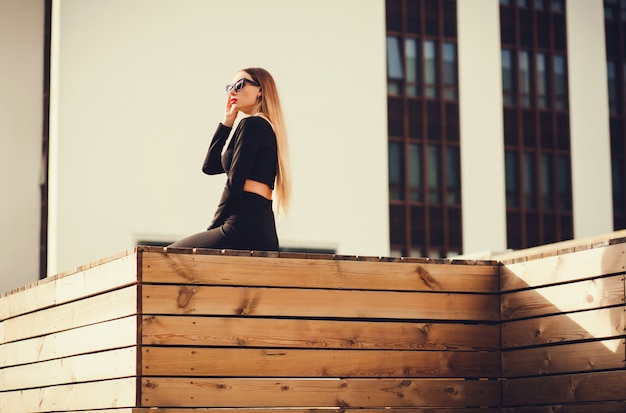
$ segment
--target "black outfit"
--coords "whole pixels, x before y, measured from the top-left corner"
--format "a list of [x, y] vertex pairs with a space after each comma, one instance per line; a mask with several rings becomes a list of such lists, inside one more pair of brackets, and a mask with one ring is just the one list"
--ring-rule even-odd
[[261, 117], [251, 116], [241, 120], [234, 132], [227, 149], [221, 154], [232, 128], [220, 124], [216, 131], [203, 164], [202, 171], [210, 175], [227, 173], [227, 180], [220, 202], [211, 224], [206, 231], [185, 238], [170, 245], [171, 247], [192, 248], [215, 248], [274, 251], [278, 250], [278, 241], [271, 201], [258, 194], [243, 191], [246, 179], [263, 182], [273, 189], [277, 170], [278, 159], [275, 133], [268, 121]]

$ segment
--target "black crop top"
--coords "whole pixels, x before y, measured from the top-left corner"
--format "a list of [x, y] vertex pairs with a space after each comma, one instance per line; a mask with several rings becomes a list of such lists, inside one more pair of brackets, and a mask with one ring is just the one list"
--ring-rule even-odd
[[227, 181], [219, 205], [209, 229], [222, 225], [231, 212], [234, 205], [241, 197], [246, 178], [264, 183], [273, 189], [277, 170], [277, 155], [276, 136], [269, 122], [260, 116], [250, 116], [241, 120], [235, 130], [227, 148], [222, 155], [223, 148], [232, 128], [220, 124], [215, 132], [202, 167], [203, 172], [210, 175], [227, 173]]

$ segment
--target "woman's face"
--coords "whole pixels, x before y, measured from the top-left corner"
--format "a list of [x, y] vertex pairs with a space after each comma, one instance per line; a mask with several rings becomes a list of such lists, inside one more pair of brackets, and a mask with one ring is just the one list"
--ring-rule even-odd
[[240, 71], [234, 76], [232, 85], [229, 85], [230, 90], [228, 93], [228, 103], [238, 111], [240, 111], [246, 114], [252, 114], [251, 112], [259, 100], [261, 93], [260, 85], [252, 79], [250, 75], [244, 71]]

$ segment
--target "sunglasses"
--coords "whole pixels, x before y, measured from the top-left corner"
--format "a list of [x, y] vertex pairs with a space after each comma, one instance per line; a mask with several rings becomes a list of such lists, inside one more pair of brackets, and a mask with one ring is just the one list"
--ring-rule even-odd
[[261, 85], [257, 82], [246, 78], [242, 78], [232, 84], [227, 85], [226, 88], [226, 93], [229, 94], [233, 89], [235, 92], [239, 92], [244, 87], [246, 83], [248, 83], [254, 86], [259, 86]]

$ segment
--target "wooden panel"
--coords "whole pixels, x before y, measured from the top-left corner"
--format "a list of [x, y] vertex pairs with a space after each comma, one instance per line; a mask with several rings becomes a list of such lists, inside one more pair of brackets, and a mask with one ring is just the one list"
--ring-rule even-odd
[[0, 344], [52, 333], [132, 315], [137, 314], [137, 286], [132, 286], [74, 302], [31, 313], [3, 321], [4, 328], [3, 335], [0, 339]]
[[625, 306], [593, 310], [539, 318], [507, 322], [502, 325], [502, 338], [503, 348], [508, 348], [566, 342], [586, 339], [615, 337], [623, 335], [626, 327], [624, 312]]
[[500, 374], [500, 354], [495, 352], [408, 351], [326, 350], [258, 349], [201, 348], [168, 347], [144, 347], [142, 351], [143, 375], [168, 376], [256, 377], [271, 375], [273, 377], [446, 377], [488, 377], [497, 378]]
[[52, 360], [44, 362], [0, 369], [0, 388], [4, 390], [14, 390], [38, 387], [43, 387], [60, 384], [66, 384], [134, 376], [137, 374], [137, 350], [134, 346], [130, 348], [122, 349]]
[[425, 291], [488, 292], [495, 293], [499, 291], [499, 275], [500, 269], [498, 265], [434, 264], [403, 262], [379, 262], [344, 260], [221, 256], [215, 255], [162, 253], [154, 252], [143, 252], [142, 261], [142, 280], [147, 283], [203, 284], [210, 285], [271, 286], [341, 289], [394, 290]]
[[76, 273], [63, 276], [50, 277], [19, 290], [6, 294], [0, 298], [0, 320], [2, 320], [41, 309], [61, 304], [131, 285], [137, 283], [137, 270], [136, 255], [132, 254], [82, 270]]
[[626, 368], [624, 357], [626, 353], [624, 346], [624, 339], [618, 339], [552, 346], [515, 350], [502, 353], [502, 373], [504, 377], [528, 376], [563, 373], [569, 373], [598, 370], [621, 369]]
[[464, 407], [456, 408], [382, 408], [378, 409], [372, 408], [352, 408], [346, 407], [341, 409], [333, 407], [326, 408], [313, 407], [309, 408], [193, 408], [189, 409], [167, 408], [140, 408], [119, 410], [105, 410], [81, 412], [82, 413], [352, 413], [452, 413], [501, 413], [499, 408], [468, 408]]
[[624, 275], [614, 276], [540, 288], [503, 294], [501, 298], [501, 315], [503, 320], [530, 317], [564, 312], [577, 311], [610, 306], [623, 304], [625, 295], [624, 286]]
[[0, 366], [5, 367], [43, 361], [104, 350], [137, 345], [137, 316], [133, 316], [56, 333], [55, 333], [2, 345], [2, 358], [0, 358]]
[[132, 407], [136, 406], [137, 384], [137, 378], [127, 378], [98, 382], [75, 384], [7, 392], [0, 392], [0, 411], [14, 413], [38, 413], [56, 411], [65, 411], [127, 407]]
[[569, 405], [557, 405], [533, 407], [528, 407], [508, 408], [502, 409], [502, 413], [622, 413], [626, 412], [626, 402], [596, 402], [598, 403], [586, 404], [588, 403]]
[[501, 274], [501, 291], [507, 291], [589, 278], [626, 271], [626, 242], [613, 245], [539, 259], [517, 263], [504, 265]]
[[496, 325], [487, 325], [444, 323], [392, 322], [377, 323], [362, 321], [287, 319], [238, 318], [179, 316], [144, 316], [142, 324], [143, 344], [170, 345], [217, 346], [335, 348], [358, 348], [408, 350], [465, 350], [498, 351], [500, 347], [500, 327]]
[[143, 289], [143, 314], [245, 315], [249, 316], [324, 317], [421, 319], [474, 320], [499, 320], [499, 300], [497, 295], [392, 292], [337, 290], [318, 290], [267, 288], [179, 286], [167, 286], [145, 285]]
[[501, 381], [430, 379], [312, 379], [308, 380], [288, 379], [242, 379], [150, 378], [142, 380], [141, 407], [157, 406], [162, 407], [247, 407], [269, 407], [273, 406], [290, 407], [316, 406], [357, 407], [422, 407], [435, 406], [440, 407], [495, 406], [500, 402]]
[[503, 398], [508, 406], [524, 406], [545, 404], [550, 405], [565, 403], [572, 403], [612, 401], [621, 401], [626, 399], [626, 370], [610, 372], [599, 372], [568, 375], [511, 379], [504, 381], [503, 390]]

